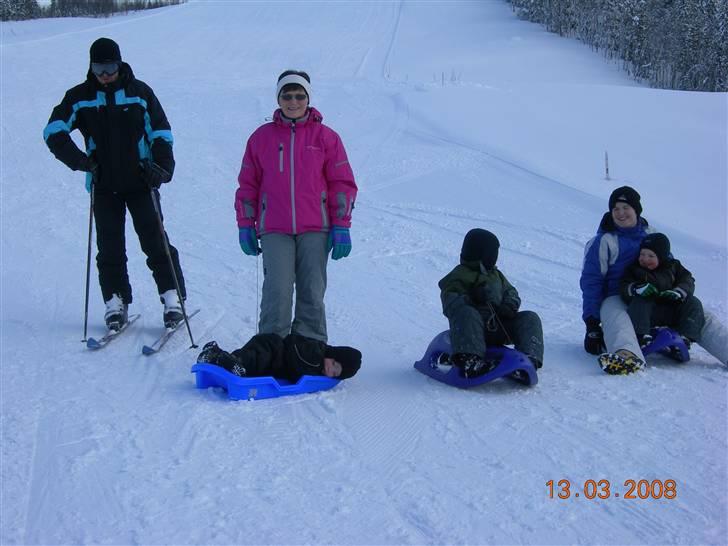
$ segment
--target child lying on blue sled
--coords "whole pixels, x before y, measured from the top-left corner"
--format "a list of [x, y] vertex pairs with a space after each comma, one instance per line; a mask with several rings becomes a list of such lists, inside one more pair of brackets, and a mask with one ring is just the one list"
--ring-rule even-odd
[[284, 338], [276, 334], [259, 334], [254, 336], [242, 347], [230, 353], [222, 350], [214, 340], [207, 343], [198, 357], [197, 362], [217, 365], [240, 377], [256, 377], [269, 376], [295, 383], [304, 375], [320, 375], [340, 379], [346, 379], [355, 375], [361, 366], [361, 352], [354, 348], [343, 346], [329, 346], [323, 342], [292, 333]]
[[484, 375], [496, 367], [497, 363], [485, 359], [487, 345], [510, 345], [527, 356], [537, 369], [541, 368], [543, 360], [543, 336], [540, 318], [534, 311], [519, 311], [521, 301], [517, 291], [496, 267], [500, 242], [493, 233], [483, 229], [472, 229], [465, 235], [460, 256], [460, 264], [439, 282], [443, 313], [449, 319], [452, 354], [445, 357], [449, 364], [460, 367], [464, 376], [468, 378]]

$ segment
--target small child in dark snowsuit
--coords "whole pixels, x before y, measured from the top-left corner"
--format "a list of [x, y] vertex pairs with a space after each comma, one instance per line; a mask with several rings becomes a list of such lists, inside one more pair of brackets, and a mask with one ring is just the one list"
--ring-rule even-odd
[[513, 344], [515, 348], [528, 356], [536, 368], [541, 368], [543, 360], [543, 336], [540, 318], [534, 311], [519, 311], [521, 300], [517, 291], [496, 267], [500, 242], [494, 234], [483, 229], [472, 229], [467, 233], [463, 242], [460, 258], [460, 264], [439, 282], [443, 313], [449, 319], [452, 350], [450, 363], [461, 368], [465, 377], [475, 377], [483, 375], [496, 367], [498, 363], [485, 361], [486, 344], [499, 345]]
[[667, 326], [675, 329], [685, 340], [688, 347], [693, 340], [699, 342], [705, 319], [702, 304], [694, 295], [695, 282], [691, 273], [677, 260], [671, 257], [669, 239], [663, 233], [654, 233], [646, 236], [641, 243], [639, 258], [626, 269], [620, 285], [620, 292], [623, 299], [628, 305], [627, 310], [642, 348], [653, 340], [650, 334], [651, 326]]
[[276, 334], [259, 334], [254, 336], [241, 348], [229, 353], [221, 349], [215, 341], [208, 342], [198, 357], [197, 362], [214, 364], [220, 366], [241, 377], [250, 377], [271, 376], [295, 383], [304, 375], [323, 375], [334, 378], [347, 379], [356, 374], [361, 364], [362, 353], [354, 348], [343, 346], [330, 346], [321, 341], [295, 334], [291, 334], [283, 338]]

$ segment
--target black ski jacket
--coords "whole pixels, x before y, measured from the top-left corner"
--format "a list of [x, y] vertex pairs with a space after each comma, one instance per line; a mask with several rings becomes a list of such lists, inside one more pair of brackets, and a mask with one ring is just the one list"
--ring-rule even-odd
[[85, 140], [86, 154], [94, 157], [99, 166], [96, 191], [124, 193], [149, 190], [143, 180], [141, 165], [143, 160], [150, 159], [169, 172], [173, 172], [175, 163], [172, 150], [173, 140], [170, 125], [162, 108], [152, 89], [145, 83], [135, 78], [131, 68], [128, 64], [122, 63], [117, 81], [105, 86], [101, 85], [89, 69], [86, 81], [67, 91], [61, 103], [54, 108], [44, 131], [44, 138], [51, 152], [72, 170], [79, 170], [84, 154], [72, 140], [70, 134], [75, 128], [81, 132]]
[[245, 368], [248, 376], [270, 376], [296, 383], [303, 375], [323, 375], [324, 368], [323, 364], [327, 346], [324, 342], [294, 334], [289, 335], [283, 338], [276, 334], [258, 334], [253, 337], [241, 348], [232, 352]]
[[673, 289], [682, 293], [684, 297], [690, 296], [694, 294], [695, 286], [695, 281], [690, 271], [685, 268], [678, 259], [668, 259], [665, 264], [660, 264], [656, 269], [651, 271], [645, 268], [641, 267], [637, 261], [630, 265], [627, 269], [620, 283], [620, 293], [623, 300], [628, 303], [634, 298], [630, 293], [630, 289], [633, 284], [640, 284], [646, 282], [653, 284], [659, 291], [663, 291]]

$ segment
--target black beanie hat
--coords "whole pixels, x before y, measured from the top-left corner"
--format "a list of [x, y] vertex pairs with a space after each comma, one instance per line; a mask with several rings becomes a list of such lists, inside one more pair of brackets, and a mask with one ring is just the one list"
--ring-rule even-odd
[[116, 42], [108, 38], [99, 38], [91, 45], [90, 52], [90, 63], [103, 63], [111, 61], [121, 62], [120, 48]]
[[484, 229], [476, 228], [469, 231], [465, 237], [462, 246], [460, 258], [462, 262], [480, 261], [486, 269], [492, 269], [495, 265], [498, 259], [499, 241], [497, 237], [492, 233]]
[[617, 202], [624, 202], [633, 208], [639, 217], [642, 212], [642, 207], [640, 201], [641, 198], [639, 192], [628, 186], [622, 186], [622, 187], [615, 189], [609, 197], [609, 211], [613, 210]]
[[360, 351], [351, 347], [343, 346], [327, 346], [325, 353], [325, 357], [332, 358], [341, 364], [342, 368], [341, 374], [337, 379], [347, 379], [355, 375], [361, 366], [362, 355]]
[[648, 249], [655, 253], [659, 261], [659, 265], [661, 265], [669, 260], [670, 254], [670, 242], [667, 236], [661, 233], [654, 233], [646, 236], [642, 241], [639, 249]]

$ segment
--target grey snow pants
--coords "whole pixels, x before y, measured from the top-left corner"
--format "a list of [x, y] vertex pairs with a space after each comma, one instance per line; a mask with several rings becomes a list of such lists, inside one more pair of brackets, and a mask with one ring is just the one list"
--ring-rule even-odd
[[[273, 333], [283, 337], [293, 333], [321, 341], [327, 342], [327, 334], [324, 299], [327, 283], [328, 233], [320, 232], [308, 232], [296, 235], [273, 233], [261, 235], [261, 239], [264, 273], [260, 311], [259, 330], [260, 334]], [[295, 311], [292, 315], [294, 287], [295, 285]]]

